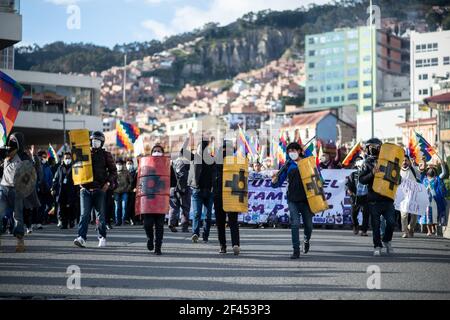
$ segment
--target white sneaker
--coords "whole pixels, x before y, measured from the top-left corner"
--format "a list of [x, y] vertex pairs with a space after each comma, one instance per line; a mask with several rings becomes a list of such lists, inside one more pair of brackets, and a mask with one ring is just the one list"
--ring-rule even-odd
[[106, 247], [106, 238], [101, 237], [100, 236], [99, 241], [98, 247]]
[[57, 227], [59, 228], [62, 227], [62, 221], [58, 221]]
[[375, 248], [374, 251], [373, 255], [376, 256], [381, 256], [381, 248]]
[[32, 229], [41, 230], [43, 229], [43, 226], [40, 224], [36, 224], [34, 228]]
[[84, 248], [86, 247], [86, 242], [82, 237], [78, 237], [74, 240], [74, 244], [79, 247]]
[[33, 230], [32, 228], [27, 228], [26, 231], [27, 236], [28, 235], [32, 234]]
[[236, 245], [234, 246], [233, 247], [233, 251], [234, 255], [239, 255], [240, 251], [240, 247]]
[[392, 247], [391, 242], [383, 242], [383, 246], [385, 247], [386, 251], [386, 252], [388, 255], [394, 253], [394, 249]]

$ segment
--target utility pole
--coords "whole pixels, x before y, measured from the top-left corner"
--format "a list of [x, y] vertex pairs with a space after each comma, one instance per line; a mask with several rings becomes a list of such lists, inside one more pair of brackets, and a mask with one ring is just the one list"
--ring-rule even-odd
[[374, 54], [374, 43], [373, 30], [373, 13], [372, 0], [370, 0], [370, 23], [369, 30], [370, 28], [371, 56], [371, 137], [374, 138], [375, 136], [374, 131], [375, 133], [374, 126], [374, 75], [373, 77], [374, 69], [374, 63], [376, 63], [376, 57]]
[[126, 96], [126, 80], [127, 74], [126, 70], [127, 66], [127, 55], [125, 52], [124, 59], [124, 67], [123, 84], [123, 107], [125, 112], [127, 111]]

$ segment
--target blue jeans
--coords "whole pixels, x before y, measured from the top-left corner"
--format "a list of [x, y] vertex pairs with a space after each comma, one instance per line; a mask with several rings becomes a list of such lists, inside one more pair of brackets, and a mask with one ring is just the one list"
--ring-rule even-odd
[[[117, 224], [120, 224], [126, 220], [127, 211], [128, 193], [124, 192], [126, 193], [115, 193], [114, 195], [115, 209], [115, 220]], [[121, 208], [122, 214], [120, 214], [120, 210]]]
[[[392, 239], [395, 226], [395, 210], [393, 202], [385, 201], [384, 202], [370, 203], [369, 202], [368, 207], [371, 217], [371, 221], [373, 234], [373, 238], [374, 248], [383, 248], [382, 242], [390, 242]], [[384, 217], [385, 223], [385, 228], [383, 238], [381, 238], [381, 217]]]
[[200, 223], [202, 215], [203, 207], [204, 205], [207, 211], [206, 214], [206, 218], [203, 230], [203, 238], [207, 240], [209, 236], [211, 225], [212, 212], [213, 200], [213, 193], [208, 190], [192, 189], [192, 198], [194, 215], [193, 220], [193, 234], [200, 235]]
[[80, 221], [78, 229], [78, 235], [87, 241], [87, 233], [90, 220], [91, 216], [92, 209], [94, 209], [98, 223], [98, 232], [100, 236], [106, 238], [106, 226], [105, 217], [106, 197], [106, 193], [99, 189], [92, 191], [85, 189], [81, 189], [80, 194], [80, 208], [81, 214]]
[[13, 233], [15, 237], [20, 238], [24, 237], [24, 230], [23, 207], [24, 198], [15, 192], [15, 188], [12, 187], [0, 186], [0, 221], [4, 221], [3, 220], [4, 215], [8, 212], [13, 212], [14, 226]]
[[311, 212], [308, 204], [304, 202], [298, 202], [288, 201], [288, 206], [290, 213], [291, 232], [293, 249], [296, 251], [300, 250], [300, 236], [299, 232], [300, 222], [300, 216], [301, 214], [304, 226], [304, 241], [308, 243], [312, 235], [313, 225], [312, 221], [313, 215]]

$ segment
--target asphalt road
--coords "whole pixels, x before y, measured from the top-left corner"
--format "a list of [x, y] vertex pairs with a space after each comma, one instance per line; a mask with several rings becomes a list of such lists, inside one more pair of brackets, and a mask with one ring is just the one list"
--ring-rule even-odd
[[[218, 254], [217, 232], [213, 230], [209, 243], [191, 244], [190, 234], [172, 233], [166, 227], [162, 256], [155, 256], [147, 251], [145, 234], [141, 226], [116, 227], [108, 233], [108, 248], [96, 248], [97, 242], [92, 225], [89, 232], [88, 248], [84, 249], [74, 247], [75, 230], [60, 230], [53, 226], [46, 226], [45, 230], [37, 231], [26, 238], [27, 252], [20, 255], [14, 252], [15, 240], [6, 234], [2, 238], [2, 252], [0, 256], [0, 298], [61, 299], [279, 299], [450, 299], [450, 241], [442, 238], [426, 238], [422, 233], [411, 239], [402, 239], [399, 232], [395, 234], [393, 244], [396, 253], [392, 256], [372, 257], [371, 237], [354, 236], [350, 230], [336, 230], [314, 229], [310, 253], [301, 256], [300, 260], [288, 260], [291, 250], [290, 229], [257, 229], [241, 228], [241, 255], [236, 257], [230, 253], [224, 256]], [[72, 265], [80, 266], [81, 274], [81, 289], [67, 289], [67, 268]], [[380, 271], [380, 289], [368, 290], [368, 266], [378, 266]]]

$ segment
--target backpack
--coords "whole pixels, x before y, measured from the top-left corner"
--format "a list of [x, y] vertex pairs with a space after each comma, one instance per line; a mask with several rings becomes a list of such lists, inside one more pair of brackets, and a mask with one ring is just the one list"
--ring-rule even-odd
[[183, 193], [187, 190], [188, 186], [188, 180], [190, 164], [188, 161], [182, 158], [177, 158], [173, 163], [173, 168], [177, 182], [177, 190]]

